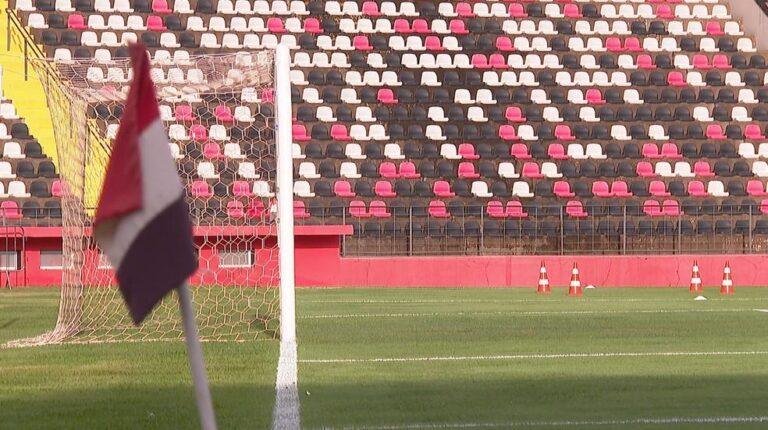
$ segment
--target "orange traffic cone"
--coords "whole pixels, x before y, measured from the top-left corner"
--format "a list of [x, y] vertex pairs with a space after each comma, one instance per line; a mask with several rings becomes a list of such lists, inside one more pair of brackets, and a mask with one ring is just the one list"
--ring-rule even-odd
[[699, 267], [695, 259], [692, 271], [692, 275], [689, 290], [692, 293], [698, 294], [703, 292], [702, 282], [699, 271]]
[[723, 270], [723, 278], [720, 291], [721, 295], [734, 295], [733, 282], [731, 276], [731, 269], [727, 261]]
[[583, 295], [581, 283], [579, 279], [579, 270], [576, 263], [574, 263], [571, 279], [568, 292], [568, 296], [581, 296]]
[[547, 270], [544, 261], [541, 262], [540, 272], [537, 290], [537, 294], [550, 294], [551, 292], [549, 281], [547, 275]]

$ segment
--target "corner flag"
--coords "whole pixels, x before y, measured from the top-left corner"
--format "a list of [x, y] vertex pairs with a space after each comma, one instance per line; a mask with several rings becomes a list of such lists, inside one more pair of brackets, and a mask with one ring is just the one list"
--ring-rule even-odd
[[133, 44], [130, 50], [134, 78], [130, 88], [108, 165], [94, 221], [94, 236], [115, 269], [118, 282], [134, 323], [140, 324], [156, 305], [167, 293], [185, 283], [186, 279], [196, 270], [197, 266], [188, 207], [184, 199], [184, 189], [169, 151], [168, 138], [160, 117], [146, 49], [140, 44]]

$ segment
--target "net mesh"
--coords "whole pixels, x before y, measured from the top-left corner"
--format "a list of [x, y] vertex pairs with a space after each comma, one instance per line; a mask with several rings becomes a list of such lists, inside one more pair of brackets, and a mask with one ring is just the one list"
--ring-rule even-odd
[[[201, 268], [193, 277], [192, 293], [202, 340], [239, 341], [277, 337], [279, 324], [278, 259], [275, 188], [276, 158], [274, 91], [274, 51], [153, 60], [151, 73], [156, 85], [161, 116], [168, 131], [171, 152], [178, 163], [180, 174], [185, 182]], [[68, 342], [110, 342], [178, 339], [184, 335], [176, 297], [168, 296], [139, 328], [133, 325], [114, 280], [114, 273], [91, 237], [91, 222], [109, 155], [131, 79], [131, 67], [128, 59], [103, 63], [90, 59], [65, 62], [33, 61], [34, 68], [45, 89], [55, 131], [63, 193], [62, 202], [63, 275], [58, 320], [53, 330], [35, 338], [18, 340], [6, 346], [18, 346]]]

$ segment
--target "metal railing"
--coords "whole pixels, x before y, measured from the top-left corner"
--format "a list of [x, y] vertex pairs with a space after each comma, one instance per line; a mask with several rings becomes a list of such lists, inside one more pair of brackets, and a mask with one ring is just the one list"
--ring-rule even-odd
[[740, 254], [763, 253], [768, 251], [768, 218], [761, 214], [759, 205], [724, 210], [719, 207], [702, 207], [695, 215], [687, 214], [648, 216], [636, 208], [601, 206], [602, 213], [579, 218], [569, 215], [563, 206], [539, 206], [525, 217], [491, 217], [485, 211], [485, 207], [465, 207], [464, 213], [453, 213], [448, 218], [436, 218], [428, 214], [428, 208], [408, 208], [392, 211], [389, 218], [351, 216], [348, 211], [341, 214], [318, 214], [299, 222], [325, 224], [352, 224], [354, 231], [353, 235], [342, 238], [342, 256], [474, 255], [576, 255], [703, 254], [725, 253]]

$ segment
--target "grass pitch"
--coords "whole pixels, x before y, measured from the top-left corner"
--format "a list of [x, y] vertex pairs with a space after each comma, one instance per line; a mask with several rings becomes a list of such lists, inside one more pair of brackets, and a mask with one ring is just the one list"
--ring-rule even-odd
[[[304, 428], [431, 429], [475, 428], [682, 429], [768, 429], [768, 311], [768, 289], [737, 289], [736, 296], [721, 298], [715, 289], [707, 290], [707, 302], [694, 302], [686, 289], [589, 289], [581, 299], [568, 298], [561, 288], [549, 296], [537, 296], [532, 289], [343, 289], [298, 291], [299, 379]], [[196, 429], [197, 421], [184, 346], [181, 342], [52, 346], [0, 351], [0, 428], [21, 429], [74, 428], [147, 429]], [[270, 424], [278, 346], [276, 340], [245, 343], [206, 343], [204, 347], [220, 429], [267, 429]], [[0, 290], [0, 342], [41, 333], [55, 324], [58, 291], [50, 289]]]

